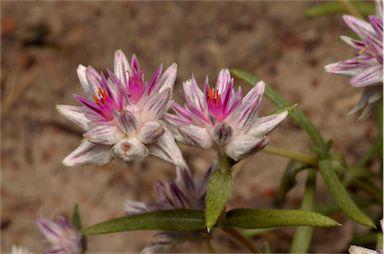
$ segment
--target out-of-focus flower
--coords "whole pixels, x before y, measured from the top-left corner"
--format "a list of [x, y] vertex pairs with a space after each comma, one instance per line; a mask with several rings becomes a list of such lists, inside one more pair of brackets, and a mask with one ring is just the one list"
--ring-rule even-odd
[[327, 72], [352, 76], [350, 82], [353, 87], [364, 87], [363, 93], [359, 101], [349, 114], [352, 114], [364, 109], [359, 119], [365, 119], [370, 113], [375, 102], [379, 101], [382, 96], [383, 74], [383, 0], [376, 0], [376, 16], [369, 16], [369, 22], [365, 21], [350, 15], [344, 15], [343, 18], [346, 24], [361, 38], [357, 40], [341, 35], [341, 39], [356, 50], [358, 55], [356, 57], [343, 61], [327, 65], [325, 68]]
[[50, 249], [43, 253], [50, 254], [57, 253], [59, 254], [82, 253], [85, 247], [85, 243], [84, 238], [70, 223], [67, 218], [63, 216], [59, 216], [56, 222], [40, 217], [36, 222], [39, 229], [46, 239], [50, 245]]
[[[177, 177], [175, 181], [170, 181], [166, 184], [159, 182], [154, 183], [155, 202], [151, 203], [146, 203], [129, 200], [124, 203], [124, 210], [130, 215], [159, 210], [180, 209], [193, 209], [204, 210], [205, 206], [205, 196], [207, 191], [208, 181], [211, 174], [216, 165], [213, 165], [208, 169], [203, 178], [199, 179], [193, 177], [188, 169], [184, 168], [177, 168]], [[207, 235], [206, 231], [192, 232], [174, 232], [162, 231], [154, 235], [153, 241], [143, 250], [143, 253], [150, 253], [157, 252], [168, 249], [177, 244], [188, 241], [195, 242], [201, 242]]]
[[31, 254], [31, 252], [27, 249], [23, 247], [19, 246], [14, 246], [16, 245], [12, 246], [12, 250], [11, 253], [14, 254]]
[[380, 254], [381, 252], [358, 246], [352, 245], [348, 250], [349, 254]]
[[210, 87], [207, 78], [204, 85], [204, 91], [201, 91], [194, 77], [183, 84], [185, 103], [184, 107], [176, 103], [173, 104], [172, 108], [176, 114], [166, 114], [166, 119], [170, 124], [176, 139], [181, 142], [205, 149], [215, 146], [219, 146], [229, 157], [236, 161], [241, 159], [252, 153], [261, 149], [267, 145], [267, 139], [265, 135], [275, 128], [287, 115], [287, 111], [263, 117], [257, 115], [264, 91], [265, 83], [261, 81], [243, 98], [240, 87], [236, 92], [233, 85], [234, 81], [227, 68], [220, 71], [215, 89]]
[[63, 163], [68, 166], [91, 164], [96, 164], [100, 165], [108, 163], [115, 155], [126, 161], [131, 161], [145, 157], [150, 154], [179, 166], [185, 166], [184, 161], [171, 133], [162, 121], [163, 114], [168, 110], [172, 103], [171, 97], [178, 67], [173, 63], [162, 75], [162, 64], [158, 67], [148, 82], [144, 82], [144, 75], [140, 68], [137, 58], [133, 55], [130, 65], [122, 50], [117, 50], [115, 54], [114, 67], [114, 72], [107, 70], [108, 76], [97, 72], [94, 68], [80, 65], [76, 70], [86, 97], [74, 96], [83, 106], [57, 105], [58, 111], [71, 121], [87, 132], [83, 135], [84, 139], [79, 147], [64, 159]]

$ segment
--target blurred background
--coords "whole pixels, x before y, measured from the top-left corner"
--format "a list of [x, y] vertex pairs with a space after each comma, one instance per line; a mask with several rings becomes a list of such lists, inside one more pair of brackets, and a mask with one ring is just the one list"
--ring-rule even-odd
[[[200, 2], [3, 2], [1, 10], [1, 122], [2, 132], [1, 155], [2, 170], [1, 185], [1, 252], [8, 252], [15, 243], [36, 252], [43, 250], [43, 238], [35, 224], [36, 217], [40, 215], [52, 219], [59, 214], [71, 215], [75, 202], [79, 204], [84, 225], [89, 225], [124, 214], [123, 203], [126, 199], [152, 201], [152, 183], [159, 179], [165, 181], [174, 177], [174, 167], [153, 157], [139, 163], [127, 164], [117, 160], [103, 167], [92, 166], [65, 168], [60, 161], [77, 147], [81, 139], [81, 131], [55, 111], [55, 104], [76, 104], [72, 94], [82, 94], [76, 71], [78, 64], [91, 65], [100, 70], [113, 67], [114, 50], [121, 49], [130, 57], [135, 52], [148, 78], [160, 62], [167, 66], [174, 62], [178, 64], [179, 70], [175, 88], [175, 97], [180, 98], [182, 82], [194, 73], [201, 84], [207, 74], [213, 84], [220, 69], [226, 67], [238, 67], [255, 74], [295, 104], [311, 118], [327, 139], [334, 139], [334, 149], [345, 152], [348, 162], [354, 162], [374, 141], [376, 133], [374, 119], [359, 122], [356, 115], [346, 116], [362, 91], [349, 87], [348, 78], [325, 73], [323, 65], [348, 58], [355, 53], [339, 39], [339, 35], [349, 32], [339, 15], [314, 18], [305, 17], [305, 9], [316, 1]], [[277, 189], [288, 160], [260, 153], [248, 159], [236, 177], [230, 207], [274, 208]], [[151, 238], [152, 232], [129, 232], [88, 238], [89, 252], [139, 252]], [[316, 229], [310, 252], [344, 252], [353, 232], [363, 230], [341, 214], [335, 216], [344, 226], [336, 229]], [[306, 152], [310, 143], [304, 132], [288, 119], [270, 135], [270, 145]], [[256, 243], [261, 246], [266, 239], [274, 252], [288, 252], [294, 228], [267, 231]], [[208, 168], [214, 154], [181, 145], [184, 156], [196, 174], [201, 175]], [[299, 183], [289, 195], [285, 208], [299, 208], [306, 172], [299, 175]], [[245, 252], [237, 243], [219, 234], [213, 240], [219, 251]], [[318, 203], [331, 200], [326, 188], [320, 187], [318, 194]], [[265, 99], [260, 114], [268, 114], [276, 109]], [[173, 251], [199, 251], [201, 247], [189, 244]], [[248, 86], [237, 81], [246, 91]]]

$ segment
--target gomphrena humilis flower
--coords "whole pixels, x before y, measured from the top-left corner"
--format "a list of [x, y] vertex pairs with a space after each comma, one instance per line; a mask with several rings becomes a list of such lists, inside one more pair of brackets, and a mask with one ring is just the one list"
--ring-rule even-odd
[[204, 85], [204, 91], [201, 91], [194, 77], [183, 84], [185, 103], [184, 107], [176, 103], [173, 104], [172, 108], [176, 114], [166, 114], [166, 119], [169, 122], [177, 140], [181, 142], [196, 146], [205, 149], [215, 146], [220, 146], [228, 156], [237, 161], [250, 154], [263, 148], [267, 143], [267, 139], [265, 135], [272, 130], [287, 116], [287, 111], [263, 117], [259, 117], [257, 113], [262, 99], [265, 83], [261, 81], [243, 98], [240, 87], [236, 92], [233, 85], [234, 81], [227, 69], [220, 70], [215, 89], [210, 87], [207, 78]]
[[357, 56], [350, 59], [325, 66], [326, 71], [328, 72], [352, 76], [350, 82], [353, 87], [364, 87], [363, 93], [359, 101], [349, 114], [352, 114], [364, 109], [360, 117], [362, 119], [367, 117], [371, 111], [372, 105], [382, 97], [383, 73], [383, 4], [382, 0], [376, 0], [376, 16], [369, 16], [369, 22], [365, 21], [350, 15], [344, 15], [343, 18], [346, 24], [359, 36], [359, 41], [342, 35], [340, 38], [357, 51]]
[[64, 159], [63, 163], [68, 166], [91, 164], [107, 164], [115, 155], [126, 161], [131, 161], [145, 157], [151, 154], [179, 166], [185, 166], [184, 161], [171, 133], [162, 121], [163, 114], [168, 110], [172, 102], [172, 93], [177, 71], [177, 64], [172, 64], [162, 75], [162, 64], [157, 68], [148, 82], [144, 82], [144, 75], [140, 68], [137, 58], [133, 56], [130, 65], [122, 50], [117, 50], [115, 54], [114, 67], [114, 72], [108, 70], [106, 75], [99, 73], [92, 67], [79, 66], [77, 72], [86, 97], [74, 96], [83, 106], [58, 105], [56, 109], [67, 118], [87, 132], [83, 135], [84, 139], [79, 147]]
[[[205, 206], [205, 196], [207, 191], [208, 181], [211, 174], [216, 165], [216, 163], [209, 168], [201, 179], [194, 177], [187, 168], [177, 168], [177, 179], [170, 181], [166, 184], [159, 182], [154, 183], [155, 202], [151, 203], [146, 203], [129, 200], [125, 202], [124, 209], [127, 213], [129, 215], [137, 214], [150, 211], [176, 209], [193, 209], [204, 210]], [[175, 245], [186, 241], [199, 242], [206, 237], [206, 231], [192, 232], [173, 232], [163, 231], [154, 235], [153, 241], [144, 249], [142, 253], [150, 253], [162, 251]]]
[[70, 223], [67, 218], [63, 216], [59, 216], [55, 222], [49, 220], [42, 217], [38, 218], [36, 222], [38, 227], [41, 232], [45, 237], [47, 241], [50, 245], [50, 249], [43, 253], [49, 254], [54, 253], [63, 254], [82, 253], [85, 247], [85, 242], [83, 237]]

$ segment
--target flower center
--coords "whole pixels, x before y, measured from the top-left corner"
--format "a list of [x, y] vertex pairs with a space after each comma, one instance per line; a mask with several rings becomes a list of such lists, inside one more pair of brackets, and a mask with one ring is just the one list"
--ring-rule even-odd
[[96, 93], [93, 97], [97, 105], [104, 104], [105, 104], [106, 101], [108, 97], [105, 91], [100, 86], [98, 89], [97, 95]]
[[216, 107], [216, 108], [220, 106], [221, 104], [221, 97], [218, 90], [216, 89], [209, 88], [208, 91], [207, 96], [207, 100], [208, 104], [209, 104]]

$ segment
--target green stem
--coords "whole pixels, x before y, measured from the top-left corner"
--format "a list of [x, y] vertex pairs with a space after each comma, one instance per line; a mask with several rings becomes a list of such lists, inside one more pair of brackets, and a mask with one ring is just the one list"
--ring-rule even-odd
[[223, 231], [235, 239], [246, 247], [253, 253], [260, 253], [250, 240], [243, 236], [239, 231], [234, 228], [222, 228]]
[[339, 0], [346, 10], [352, 15], [361, 19], [363, 19], [362, 15], [357, 10], [348, 0]]
[[382, 145], [382, 141], [380, 140], [378, 140], [365, 154], [359, 161], [357, 164], [359, 166], [363, 166], [367, 164], [374, 156], [380, 152]]
[[375, 186], [372, 182], [367, 182], [360, 180], [356, 180], [351, 184], [357, 187], [361, 190], [363, 191], [378, 202], [380, 204], [382, 204], [383, 200], [383, 198], [380, 189]]
[[214, 250], [213, 246], [211, 242], [211, 239], [207, 238], [203, 241], [203, 245], [205, 249], [207, 252], [208, 253], [216, 253], [215, 248]]
[[316, 166], [317, 166], [317, 157], [299, 152], [293, 151], [287, 149], [269, 146], [267, 146], [262, 150], [260, 151], [270, 154], [285, 157], [299, 161], [303, 162], [309, 165]]
[[[313, 227], [300, 226], [302, 227], [297, 227], [292, 244], [291, 249], [291, 253], [307, 253], [311, 240], [313, 231]], [[311, 169], [308, 173], [305, 190], [303, 200], [301, 205], [301, 209], [306, 210], [314, 210], [315, 197], [316, 191], [316, 176], [317, 172], [312, 170]]]

